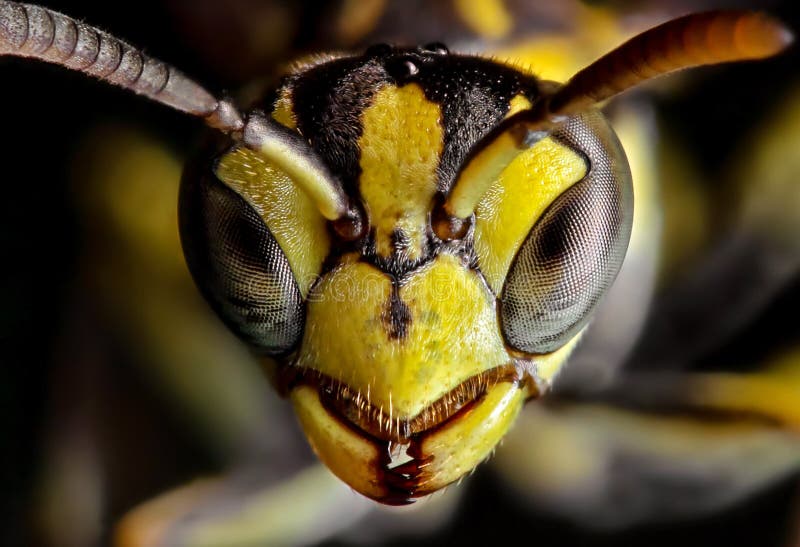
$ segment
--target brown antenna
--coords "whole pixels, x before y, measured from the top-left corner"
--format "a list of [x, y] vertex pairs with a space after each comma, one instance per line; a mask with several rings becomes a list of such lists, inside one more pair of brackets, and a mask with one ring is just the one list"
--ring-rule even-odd
[[761, 59], [772, 56], [784, 50], [794, 40], [791, 31], [778, 20], [761, 12], [743, 11], [714, 11], [684, 16], [665, 23], [639, 34], [579, 72], [554, 94], [549, 103], [549, 111], [554, 114], [566, 114], [583, 111], [645, 81], [676, 71], [694, 67], [728, 62]]
[[793, 42], [793, 33], [775, 18], [759, 12], [731, 10], [691, 14], [668, 22], [641, 33], [580, 71], [564, 85], [549, 94], [544, 94], [534, 105], [533, 109], [521, 112], [507, 119], [473, 148], [438, 211], [434, 212], [436, 234], [443, 239], [459, 238], [464, 231], [465, 221], [471, 216], [481, 198], [511, 161], [570, 117], [595, 107], [600, 103], [634, 86], [665, 74], [693, 67], [736, 61], [760, 59], [780, 53]]

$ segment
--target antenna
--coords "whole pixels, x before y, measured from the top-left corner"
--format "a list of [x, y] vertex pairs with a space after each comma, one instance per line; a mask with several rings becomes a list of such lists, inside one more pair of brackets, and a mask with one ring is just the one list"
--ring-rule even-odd
[[736, 61], [761, 59], [778, 54], [789, 46], [794, 38], [792, 32], [778, 20], [760, 12], [732, 10], [692, 14], [670, 21], [639, 34], [577, 73], [564, 85], [548, 93], [544, 93], [531, 110], [521, 112], [507, 119], [474, 147], [445, 198], [439, 211], [434, 212], [436, 233], [443, 239], [456, 239], [465, 233], [464, 227], [482, 197], [503, 171], [514, 159], [570, 117], [590, 109], [622, 92], [651, 79], [676, 71], [694, 67]]
[[138, 49], [103, 31], [46, 8], [13, 2], [0, 1], [0, 56], [6, 55], [38, 59], [89, 75], [144, 96], [159, 103], [200, 118], [209, 126], [229, 134], [244, 145], [279, 166], [311, 197], [325, 218], [336, 222], [337, 231], [345, 235], [357, 236], [363, 227], [358, 211], [350, 206], [341, 184], [328, 170], [308, 144], [301, 137], [260, 113], [255, 113], [245, 120], [233, 102], [218, 99], [203, 87], [172, 66], [144, 54]]
[[778, 54], [793, 42], [793, 33], [778, 20], [762, 12], [744, 11], [712, 11], [684, 16], [655, 27], [636, 36], [577, 73], [549, 100], [549, 111], [555, 114], [566, 114], [580, 112], [650, 79], [688, 68], [730, 62], [762, 59]]

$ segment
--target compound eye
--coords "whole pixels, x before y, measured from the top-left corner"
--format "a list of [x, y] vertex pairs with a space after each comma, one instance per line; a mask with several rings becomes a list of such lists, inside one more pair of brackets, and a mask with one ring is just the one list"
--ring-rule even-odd
[[626, 159], [616, 137], [600, 114], [593, 113], [576, 118], [552, 136], [585, 155], [590, 167], [585, 177], [567, 190], [552, 203], [532, 229], [521, 246], [510, 268], [500, 299], [502, 324], [507, 343], [517, 350], [531, 354], [543, 354], [555, 351], [571, 339], [586, 325], [599, 300], [612, 283], [621, 267], [631, 232], [633, 201], [631, 180]]
[[305, 313], [303, 299], [287, 257], [257, 211], [241, 196], [218, 180], [211, 169], [189, 169], [182, 182], [180, 201], [181, 238], [189, 268], [200, 290], [226, 324], [243, 339], [259, 350], [271, 355], [286, 353], [296, 345], [302, 333]]

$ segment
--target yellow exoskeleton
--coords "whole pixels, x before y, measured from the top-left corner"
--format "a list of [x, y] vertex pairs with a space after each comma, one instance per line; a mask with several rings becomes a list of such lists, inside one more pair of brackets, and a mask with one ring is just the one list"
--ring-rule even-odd
[[189, 267], [200, 289], [223, 320], [261, 356], [279, 388], [291, 401], [312, 447], [333, 472], [359, 492], [382, 503], [406, 503], [456, 481], [485, 459], [507, 431], [525, 401], [544, 394], [568, 357], [621, 266], [630, 234], [634, 198], [625, 153], [597, 107], [618, 93], [658, 75], [696, 65], [767, 57], [781, 51], [792, 39], [781, 23], [758, 13], [716, 12], [680, 18], [636, 37], [561, 84], [541, 80], [510, 66], [476, 56], [454, 54], [440, 44], [411, 48], [376, 45], [359, 54], [322, 56], [299, 61], [274, 90], [243, 112], [230, 100], [219, 100], [178, 71], [89, 26], [36, 6], [2, 2], [0, 6], [0, 52], [55, 62], [121, 86], [202, 119], [219, 134], [185, 172], [181, 193], [181, 235]]

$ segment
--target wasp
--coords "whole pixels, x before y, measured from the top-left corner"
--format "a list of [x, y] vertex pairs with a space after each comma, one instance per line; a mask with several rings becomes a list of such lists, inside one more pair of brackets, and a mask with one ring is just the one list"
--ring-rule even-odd
[[772, 56], [788, 46], [791, 34], [775, 19], [748, 12], [715, 12], [679, 18], [636, 37], [560, 84], [541, 80], [513, 67], [477, 56], [454, 53], [438, 42], [419, 47], [373, 46], [360, 53], [316, 56], [298, 61], [275, 87], [244, 110], [231, 99], [216, 97], [177, 70], [103, 32], [44, 8], [3, 2], [3, 52], [60, 64], [128, 89], [204, 121], [215, 135], [184, 173], [180, 199], [180, 231], [187, 262], [198, 287], [222, 320], [260, 356], [280, 391], [291, 400], [307, 438], [322, 461], [346, 483], [369, 498], [388, 504], [407, 503], [457, 481], [487, 457], [509, 428], [525, 401], [545, 395], [622, 266], [631, 231], [634, 199], [625, 153], [597, 106], [650, 78], [691, 66]]

